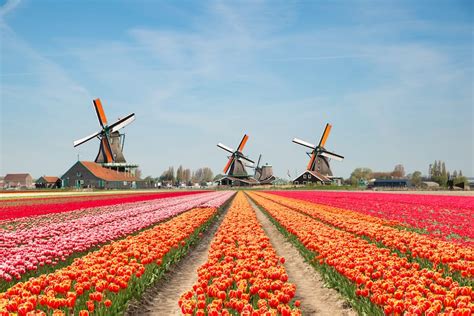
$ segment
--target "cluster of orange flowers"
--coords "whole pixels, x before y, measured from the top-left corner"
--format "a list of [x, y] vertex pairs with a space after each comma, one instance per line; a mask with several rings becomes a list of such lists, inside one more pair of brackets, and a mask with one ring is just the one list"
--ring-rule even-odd
[[[63, 315], [73, 312], [83, 316], [97, 309], [110, 308], [114, 303], [115, 294], [125, 290], [134, 276], [140, 278], [145, 271], [145, 267], [150, 264], [160, 265], [165, 254], [185, 244], [188, 237], [214, 215], [217, 208], [198, 208], [186, 212], [137, 235], [113, 242], [81, 258], [75, 259], [72, 264], [49, 274], [43, 274], [28, 281], [15, 284], [5, 292], [0, 294], [0, 315], [8, 315], [13, 312], [22, 315], [46, 314], [41, 310], [48, 310], [48, 314]], [[84, 306], [75, 302], [86, 301]]]
[[334, 228], [300, 212], [268, 199], [266, 195], [254, 193], [249, 193], [252, 198], [266, 210], [282, 226], [290, 233], [296, 236], [305, 247], [317, 254], [316, 260], [321, 264], [326, 264], [332, 267], [340, 274], [357, 284], [356, 295], [367, 297], [376, 305], [381, 306], [386, 314], [424, 315], [470, 315], [474, 310], [474, 293], [471, 287], [461, 286], [449, 277], [444, 278], [440, 272], [427, 269], [420, 269], [419, 264], [410, 262], [405, 258], [401, 258], [386, 248], [380, 248], [357, 235], [340, 229]]
[[187, 315], [228, 315], [238, 313], [242, 315], [300, 315], [299, 302], [293, 300], [295, 294], [296, 286], [288, 282], [288, 276], [283, 265], [284, 259], [277, 256], [260, 224], [252, 207], [243, 193], [239, 192], [233, 202], [227, 214], [219, 228], [211, 244], [207, 262], [198, 269], [198, 280], [192, 289], [183, 294], [178, 303], [183, 313]]
[[444, 241], [430, 237], [429, 235], [422, 235], [411, 231], [401, 230], [388, 226], [390, 224], [386, 220], [373, 217], [353, 211], [338, 208], [279, 196], [271, 194], [262, 194], [262, 196], [273, 201], [293, 209], [309, 215], [323, 222], [352, 233], [359, 235], [366, 236], [373, 240], [379, 242], [392, 249], [396, 249], [403, 253], [409, 253], [411, 257], [426, 259], [433, 263], [435, 267], [440, 263], [447, 265], [451, 271], [459, 271], [463, 277], [473, 278], [474, 274], [474, 248]]

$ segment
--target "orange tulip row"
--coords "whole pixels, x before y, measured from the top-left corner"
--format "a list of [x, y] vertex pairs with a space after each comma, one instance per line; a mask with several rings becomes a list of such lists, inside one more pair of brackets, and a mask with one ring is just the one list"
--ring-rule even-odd
[[353, 234], [327, 225], [299, 212], [264, 198], [260, 194], [250, 193], [248, 194], [261, 206], [284, 228], [290, 233], [296, 236], [305, 247], [316, 254], [315, 260], [318, 264], [327, 265], [357, 285], [356, 295], [369, 298], [372, 303], [382, 308], [386, 314], [424, 315], [435, 315], [445, 313], [449, 315], [470, 315], [474, 310], [474, 293], [471, 287], [461, 286], [448, 277], [444, 278], [440, 272], [427, 269], [420, 269], [419, 263], [413, 263], [392, 253], [386, 248], [379, 248], [375, 245]]
[[357, 212], [324, 205], [316, 204], [310, 202], [263, 193], [258, 193], [263, 197], [311, 216], [323, 222], [352, 233], [359, 235], [366, 236], [373, 240], [379, 242], [392, 249], [396, 249], [413, 257], [429, 260], [435, 267], [440, 263], [448, 265], [450, 271], [459, 271], [463, 277], [473, 278], [474, 274], [474, 248], [440, 240], [433, 238], [428, 235], [422, 235], [411, 231], [401, 230], [388, 226], [380, 219], [373, 217], [377, 221], [371, 221], [369, 216]]
[[208, 261], [198, 269], [198, 279], [193, 288], [182, 295], [178, 303], [183, 313], [187, 315], [228, 315], [238, 313], [242, 315], [300, 315], [301, 311], [297, 307], [300, 301], [294, 301], [296, 286], [288, 282], [288, 276], [283, 265], [285, 259], [278, 257], [269, 240], [259, 223], [252, 207], [243, 193], [239, 191], [228, 212], [218, 230], [211, 244], [208, 256]]
[[137, 235], [113, 242], [83, 257], [74, 260], [73, 264], [49, 274], [44, 274], [25, 282], [17, 283], [6, 291], [0, 294], [0, 315], [7, 315], [15, 313], [19, 315], [35, 314], [46, 315], [45, 310], [49, 314], [62, 315], [74, 312], [80, 315], [87, 315], [97, 309], [104, 311], [108, 308], [114, 308], [114, 299], [122, 293], [128, 290], [132, 281], [140, 278], [145, 272], [147, 267], [153, 265], [161, 265], [165, 255], [170, 254], [181, 246], [185, 245], [187, 239], [216, 213], [216, 208], [197, 208], [184, 213], [143, 232]]

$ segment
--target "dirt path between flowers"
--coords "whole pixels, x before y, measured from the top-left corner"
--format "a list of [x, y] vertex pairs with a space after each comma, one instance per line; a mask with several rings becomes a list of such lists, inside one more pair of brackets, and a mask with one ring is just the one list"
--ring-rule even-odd
[[195, 248], [189, 250], [188, 254], [184, 257], [156, 283], [145, 291], [140, 302], [131, 302], [127, 310], [123, 315], [154, 315], [158, 316], [169, 315], [182, 315], [181, 310], [178, 305], [178, 301], [180, 297], [185, 291], [190, 290], [197, 280], [197, 269], [207, 261], [209, 246], [216, 232], [227, 212], [228, 206], [224, 211], [219, 214], [217, 219], [206, 231], [204, 235]]
[[247, 197], [254, 208], [258, 219], [264, 230], [269, 238], [272, 245], [279, 256], [283, 256], [286, 260], [284, 265], [289, 277], [289, 282], [296, 284], [296, 293], [295, 298], [301, 301], [301, 310], [304, 315], [325, 315], [329, 316], [340, 315], [358, 315], [336, 290], [325, 287], [323, 279], [315, 269], [309, 265], [298, 251], [278, 230], [267, 217], [255, 204], [252, 200]]

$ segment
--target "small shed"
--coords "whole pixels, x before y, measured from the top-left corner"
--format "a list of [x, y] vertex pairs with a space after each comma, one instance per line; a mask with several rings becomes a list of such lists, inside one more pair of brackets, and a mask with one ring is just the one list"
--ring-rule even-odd
[[7, 174], [4, 179], [4, 188], [32, 188], [33, 186], [33, 179], [31, 175], [27, 173], [19, 173], [17, 174]]
[[61, 188], [62, 184], [62, 182], [60, 178], [55, 176], [43, 176], [38, 179], [37, 180], [35, 183], [36, 188]]
[[432, 189], [437, 189], [441, 186], [437, 183], [432, 181], [423, 181], [421, 184], [421, 185], [423, 188]]

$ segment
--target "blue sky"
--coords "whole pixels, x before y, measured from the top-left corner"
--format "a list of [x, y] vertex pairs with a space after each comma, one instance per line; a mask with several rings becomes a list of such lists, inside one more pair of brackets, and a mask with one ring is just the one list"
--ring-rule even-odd
[[272, 164], [277, 175], [285, 177], [288, 169], [292, 176], [305, 168], [308, 159], [303, 148], [290, 142], [294, 136], [316, 143], [327, 121], [334, 127], [325, 147], [346, 157], [346, 161], [331, 163], [334, 174], [347, 177], [355, 167], [368, 167], [378, 171], [392, 170], [395, 164], [402, 163], [408, 172], [419, 170], [427, 174], [428, 164], [437, 158], [446, 161], [448, 169], [462, 169], [464, 174], [474, 176], [473, 49], [473, 1], [65, 1], [15, 1], [3, 2], [0, 15], [1, 49], [0, 175], [11, 172], [30, 172], [35, 178], [44, 175], [62, 175], [77, 159], [94, 160], [99, 142], [94, 140], [76, 149], [72, 148], [72, 141], [95, 132], [99, 127], [92, 105], [92, 98], [100, 97], [110, 121], [135, 111], [137, 120], [124, 130], [127, 136], [124, 153], [128, 161], [140, 164], [143, 174], [158, 176], [168, 165], [194, 167], [210, 166], [217, 174], [226, 163], [226, 153], [215, 146], [218, 141], [235, 148], [245, 132], [250, 135], [245, 152], [255, 159], [262, 152], [264, 161]]

